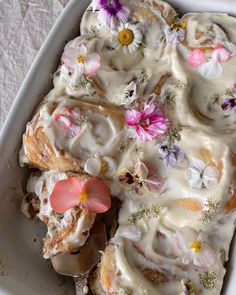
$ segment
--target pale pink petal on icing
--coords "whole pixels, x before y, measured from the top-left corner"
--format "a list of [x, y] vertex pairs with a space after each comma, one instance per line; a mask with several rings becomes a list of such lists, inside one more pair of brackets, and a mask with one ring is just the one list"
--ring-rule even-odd
[[54, 117], [55, 122], [56, 122], [62, 127], [65, 129], [66, 129], [70, 128], [72, 123], [70, 118], [69, 117], [69, 116], [61, 114], [56, 114]]
[[199, 49], [195, 49], [189, 54], [188, 58], [188, 62], [189, 66], [194, 67], [198, 67], [200, 65], [204, 64], [206, 61], [206, 59], [203, 52]]
[[89, 75], [92, 74], [96, 73], [100, 67], [100, 58], [99, 54], [95, 53], [91, 53], [93, 54], [89, 54], [86, 58], [86, 60], [84, 64], [85, 72], [85, 74]]
[[62, 56], [62, 62], [70, 69], [75, 69], [78, 63], [77, 60], [78, 52], [78, 48], [76, 48], [66, 47]]
[[200, 253], [194, 253], [193, 260], [193, 264], [198, 267], [203, 269], [213, 267], [216, 261], [216, 254], [207, 246], [202, 244], [202, 249]]
[[160, 177], [159, 178], [157, 177], [151, 177], [146, 180], [145, 181], [146, 185], [148, 186], [148, 190], [151, 192], [156, 193], [162, 193], [165, 189], [167, 185], [167, 183], [165, 179]]
[[223, 69], [219, 62], [213, 60], [199, 66], [198, 69], [199, 73], [205, 78], [211, 80], [219, 78], [222, 75]]
[[228, 50], [222, 45], [217, 45], [213, 51], [212, 56], [212, 60], [219, 62], [223, 62], [228, 60], [231, 56], [231, 52]]
[[135, 170], [134, 174], [136, 175], [143, 180], [147, 178], [149, 173], [148, 169], [144, 163], [139, 161], [135, 166]]

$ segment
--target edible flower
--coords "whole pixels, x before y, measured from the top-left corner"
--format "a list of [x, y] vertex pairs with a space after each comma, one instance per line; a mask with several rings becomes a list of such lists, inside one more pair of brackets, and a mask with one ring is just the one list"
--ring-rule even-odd
[[93, 11], [99, 10], [98, 15], [98, 19], [101, 23], [101, 24], [107, 28], [115, 29], [114, 28], [118, 21], [125, 23], [127, 20], [130, 12], [129, 11], [128, 7], [122, 4], [121, 4], [119, 0], [94, 0], [92, 1]]
[[120, 185], [125, 190], [129, 191], [134, 189], [136, 192], [140, 194], [150, 192], [155, 192], [159, 193], [163, 192], [166, 186], [166, 181], [162, 178], [157, 176], [156, 173], [151, 173], [143, 162], [139, 161], [135, 166], [134, 168], [134, 172], [130, 172], [128, 169], [124, 168], [120, 170], [118, 174]]
[[99, 54], [95, 53], [92, 53], [88, 54], [88, 52], [87, 48], [83, 43], [81, 46], [73, 48], [74, 47], [66, 46], [62, 57], [62, 61], [66, 66], [77, 78], [78, 79], [84, 75], [88, 75], [95, 74], [98, 70], [100, 67], [100, 58]]
[[236, 83], [235, 83], [232, 89], [232, 93], [229, 95], [223, 95], [222, 97], [222, 101], [223, 101], [221, 105], [221, 107], [223, 111], [227, 111], [227, 112], [229, 111], [236, 110]]
[[65, 137], [70, 138], [71, 138], [75, 137], [79, 135], [81, 131], [81, 116], [79, 108], [77, 107], [71, 108], [73, 107], [66, 107], [64, 113], [58, 113], [54, 115], [54, 123], [57, 129], [63, 133]]
[[83, 208], [95, 213], [102, 213], [108, 211], [111, 206], [111, 199], [109, 189], [106, 184], [99, 179], [95, 177], [90, 179], [80, 180], [75, 177], [71, 177], [65, 180], [58, 181], [55, 186], [50, 197], [50, 204], [53, 210], [57, 213], [62, 214], [68, 210], [77, 206], [81, 206]]
[[166, 41], [171, 44], [176, 45], [184, 41], [186, 33], [186, 22], [174, 22], [171, 24], [166, 26], [164, 30], [166, 37]]
[[204, 162], [199, 159], [195, 159], [195, 160], [186, 171], [185, 176], [189, 183], [191, 188], [202, 189], [200, 188], [205, 188], [209, 189], [213, 188], [217, 185], [218, 181], [219, 173], [218, 169], [214, 166], [207, 166]]
[[193, 263], [197, 267], [205, 269], [214, 266], [216, 259], [216, 255], [213, 251], [202, 239], [201, 232], [198, 232], [194, 229], [190, 227], [186, 226], [179, 229], [174, 236], [174, 241], [176, 246], [182, 254], [182, 264], [188, 264]]
[[211, 54], [208, 58], [201, 49], [195, 49], [189, 54], [188, 59], [188, 63], [190, 67], [197, 68], [200, 74], [207, 79], [216, 79], [220, 77], [223, 71], [223, 68], [220, 63], [222, 62], [226, 62], [231, 56], [231, 52], [222, 45], [218, 44], [220, 45], [216, 45]]
[[89, 158], [86, 162], [84, 166], [84, 171], [93, 176], [95, 176], [104, 175], [104, 176], [109, 178], [115, 175], [117, 166], [115, 161], [110, 157], [104, 156], [106, 157], [102, 157], [98, 154], [96, 154], [94, 158]]
[[170, 123], [168, 119], [164, 115], [160, 107], [153, 103], [145, 103], [143, 107], [139, 110], [128, 110], [125, 116], [125, 120], [129, 127], [132, 137], [137, 138], [144, 142], [146, 141], [150, 141], [159, 136], [163, 135], [170, 127]]
[[185, 156], [185, 155], [181, 150], [179, 146], [175, 144], [171, 145], [170, 145], [167, 143], [162, 143], [159, 147], [160, 158], [162, 159], [165, 166], [168, 167], [173, 167], [184, 160]]
[[119, 26], [117, 31], [113, 31], [113, 33], [116, 37], [114, 40], [114, 44], [116, 48], [123, 48], [125, 54], [126, 53], [134, 53], [140, 46], [142, 42], [142, 34], [137, 25], [126, 23], [127, 24], [122, 24]]

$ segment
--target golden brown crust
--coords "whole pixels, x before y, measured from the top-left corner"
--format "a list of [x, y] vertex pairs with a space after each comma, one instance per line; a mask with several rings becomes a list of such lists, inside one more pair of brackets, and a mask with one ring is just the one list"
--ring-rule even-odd
[[36, 129], [32, 135], [28, 130], [23, 136], [23, 143], [26, 155], [31, 165], [38, 168], [42, 170], [46, 170], [50, 169], [62, 172], [66, 172], [70, 171], [79, 172], [80, 169], [79, 162], [75, 159], [71, 157], [71, 159], [66, 158], [62, 151], [60, 152], [60, 156], [58, 157], [42, 127]]
[[106, 248], [102, 257], [100, 271], [101, 282], [103, 287], [106, 290], [104, 291], [112, 292], [112, 282], [114, 278], [117, 271], [116, 263], [114, 255], [114, 250], [115, 250], [113, 245], [108, 245]]

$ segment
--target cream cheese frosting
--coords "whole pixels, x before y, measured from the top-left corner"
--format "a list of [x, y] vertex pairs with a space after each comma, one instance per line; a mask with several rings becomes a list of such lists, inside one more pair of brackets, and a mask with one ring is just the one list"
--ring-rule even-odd
[[[40, 176], [31, 176], [27, 190], [40, 198], [39, 218], [48, 224], [48, 236], [53, 237], [55, 228], [60, 230], [68, 227], [76, 209], [69, 209], [58, 222], [52, 209], [44, 200], [48, 200], [57, 182], [70, 177], [69, 171], [100, 177], [109, 187], [112, 197], [119, 198], [122, 202], [118, 220], [119, 226], [103, 255], [101, 263], [97, 270], [100, 289], [92, 286], [94, 294], [136, 295], [170, 295], [174, 294], [185, 295], [216, 295], [221, 293], [225, 271], [225, 263], [229, 258], [229, 248], [235, 227], [235, 209], [236, 205], [235, 174], [236, 74], [236, 44], [235, 19], [225, 14], [213, 13], [189, 13], [179, 18], [174, 9], [163, 1], [146, 0], [134, 1], [93, 1], [85, 12], [81, 22], [81, 35], [67, 44], [60, 65], [53, 78], [54, 87], [42, 102], [32, 121], [28, 123], [21, 153], [21, 165], [30, 164], [43, 170], [51, 169]], [[94, 220], [87, 223], [83, 213], [76, 221], [76, 228], [63, 242], [75, 249], [83, 245], [89, 235], [82, 236], [85, 230], [88, 234]], [[37, 142], [47, 150], [50, 160], [47, 166], [30, 138], [37, 138]], [[53, 247], [45, 253], [45, 258], [58, 254], [58, 249]], [[114, 4], [119, 13], [114, 17], [108, 13]], [[63, 161], [57, 164], [63, 154]], [[33, 158], [30, 151], [36, 152]], [[40, 137], [37, 132], [44, 132]]]

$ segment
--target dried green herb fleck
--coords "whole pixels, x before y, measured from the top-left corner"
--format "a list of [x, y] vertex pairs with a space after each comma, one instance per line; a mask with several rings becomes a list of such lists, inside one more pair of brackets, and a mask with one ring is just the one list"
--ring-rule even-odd
[[206, 209], [203, 211], [202, 210], [202, 215], [200, 219], [200, 220], [202, 224], [206, 224], [210, 222], [214, 217], [216, 213], [217, 213], [220, 208], [220, 202], [214, 201], [211, 199], [209, 197], [206, 201], [205, 205]]
[[134, 224], [138, 221], [144, 218], [155, 218], [159, 217], [161, 209], [160, 205], [153, 205], [152, 207], [148, 208], [144, 208], [137, 212], [132, 214], [129, 218], [128, 220], [130, 224]]

